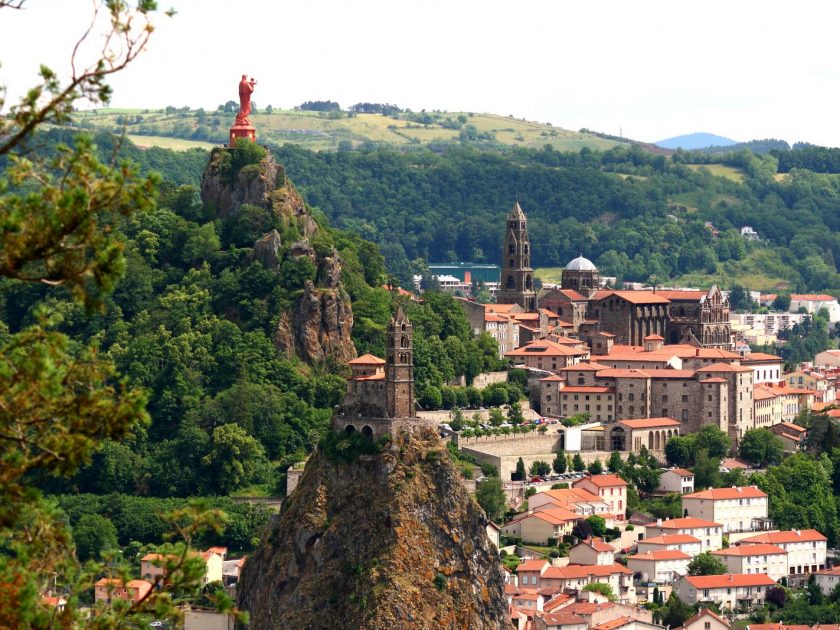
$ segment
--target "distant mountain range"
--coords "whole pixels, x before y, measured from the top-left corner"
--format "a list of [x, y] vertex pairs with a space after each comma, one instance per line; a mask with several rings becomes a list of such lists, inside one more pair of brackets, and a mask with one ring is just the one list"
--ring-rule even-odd
[[692, 150], [701, 149], [714, 146], [718, 147], [738, 144], [737, 141], [714, 134], [697, 132], [699, 133], [695, 133], [677, 136], [655, 142], [654, 144], [660, 147], [670, 149], [676, 149], [681, 148], [687, 150]]

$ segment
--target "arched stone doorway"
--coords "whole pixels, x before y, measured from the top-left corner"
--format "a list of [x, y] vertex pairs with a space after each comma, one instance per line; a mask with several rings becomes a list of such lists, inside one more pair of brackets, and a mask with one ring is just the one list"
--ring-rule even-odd
[[366, 425], [362, 427], [361, 433], [364, 437], [369, 439], [373, 437], [373, 431], [371, 427], [367, 425]]
[[345, 435], [351, 435], [357, 431], [356, 427], [351, 424], [347, 424], [344, 430]]

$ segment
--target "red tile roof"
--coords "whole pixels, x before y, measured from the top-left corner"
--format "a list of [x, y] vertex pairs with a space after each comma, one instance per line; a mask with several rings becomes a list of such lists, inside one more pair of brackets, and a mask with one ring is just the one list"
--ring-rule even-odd
[[531, 560], [526, 560], [518, 565], [516, 568], [516, 572], [520, 572], [527, 571], [525, 572], [536, 571], [542, 571], [544, 567], [548, 566], [549, 564], [546, 560], [538, 559], [529, 559]]
[[691, 559], [691, 556], [679, 550], [672, 550], [664, 549], [646, 552], [631, 556], [628, 556], [628, 560], [658, 561], [675, 560], [680, 560]]
[[602, 498], [584, 489], [575, 487], [571, 488], [548, 490], [538, 493], [549, 497], [554, 501], [566, 504], [602, 502]]
[[833, 301], [837, 299], [833, 296], [826, 294], [791, 294], [790, 298], [793, 301]]
[[568, 565], [563, 567], [555, 566], [548, 567], [542, 574], [542, 579], [578, 579], [591, 576], [601, 577], [605, 577], [616, 574], [632, 574], [632, 571], [620, 564], [615, 563], [610, 565]]
[[727, 500], [745, 498], [767, 498], [767, 494], [754, 486], [745, 486], [743, 487], [715, 488], [683, 495], [682, 499], [698, 499], [721, 500]]
[[824, 575], [829, 575], [840, 576], [840, 566], [835, 566], [837, 567], [829, 568], [817, 571], [816, 573]]
[[731, 574], [700, 576], [685, 576], [691, 585], [698, 589], [708, 589], [737, 587], [773, 585], [777, 583], [766, 574]]
[[794, 530], [764, 533], [741, 540], [741, 544], [765, 543], [776, 544], [775, 545], [799, 542], [824, 541], [828, 540], [825, 536], [816, 530], [812, 529]]
[[692, 517], [684, 517], [665, 520], [659, 525], [653, 523], [648, 526], [651, 528], [680, 529], [694, 529], [699, 528], [722, 527], [721, 524], [706, 520]]
[[667, 427], [680, 426], [680, 422], [674, 419], [665, 417], [658, 417], [656, 418], [630, 419], [631, 420], [618, 420], [618, 423], [633, 429], [641, 429], [657, 427]]
[[671, 302], [659, 293], [655, 293], [651, 291], [642, 291], [621, 290], [608, 292], [603, 296], [596, 295], [595, 299], [601, 300], [610, 297], [615, 296], [633, 304], [667, 304]]
[[698, 373], [703, 372], [752, 372], [753, 370], [748, 367], [742, 366], [719, 362], [708, 366], [705, 366], [697, 370]]
[[612, 546], [606, 543], [599, 537], [595, 537], [593, 538], [581, 541], [578, 544], [584, 545], [590, 547], [595, 550], [599, 552], [614, 552], [615, 550]]
[[607, 366], [602, 365], [595, 362], [581, 362], [574, 365], [565, 367], [558, 370], [559, 371], [602, 371], [608, 369], [612, 369]]
[[[766, 624], [750, 624], [747, 626], [748, 630], [812, 630], [812, 628], [807, 625], [790, 625], [778, 623], [768, 623]], [[821, 626], [822, 630], [826, 628], [826, 626]], [[813, 628], [820, 627], [819, 624]]]
[[710, 377], [699, 382], [704, 383], [721, 383], [723, 384], [727, 383], [727, 380], [721, 377]]
[[707, 295], [708, 292], [703, 290], [660, 290], [656, 290], [656, 294], [662, 296], [671, 301], [698, 301]]
[[686, 620], [683, 624], [682, 628], [687, 628], [704, 616], [710, 616], [716, 619], [727, 627], [731, 626], [729, 620], [716, 614], [715, 612], [707, 608], [703, 608], [695, 615]]
[[581, 350], [543, 339], [532, 341], [514, 350], [505, 353], [506, 357], [545, 356], [579, 356], [588, 354], [589, 350]]
[[564, 612], [549, 613], [545, 613], [542, 617], [546, 625], [550, 626], [569, 625], [575, 625], [579, 624], [586, 625], [586, 619], [574, 613]]
[[566, 379], [563, 378], [555, 374], [550, 375], [550, 376], [539, 379], [542, 382], [565, 382]]
[[514, 523], [531, 518], [536, 518], [552, 525], [558, 525], [572, 521], [580, 520], [581, 516], [572, 511], [560, 506], [541, 509], [518, 516], [510, 523]]
[[701, 540], [691, 535], [685, 534], [668, 534], [640, 540], [639, 542], [644, 543], [662, 545], [700, 543]]
[[626, 487], [628, 485], [626, 481], [617, 475], [613, 474], [604, 474], [600, 475], [590, 475], [577, 480], [573, 483], [573, 487], [577, 487], [578, 484], [588, 481], [597, 487], [613, 487], [622, 486]]
[[731, 556], [740, 557], [760, 555], [787, 555], [788, 552], [776, 545], [764, 543], [754, 544], [740, 545], [724, 549], [716, 550], [710, 553], [722, 556]]
[[591, 630], [615, 630], [618, 628], [622, 627], [635, 621], [631, 616], [626, 615], [591, 626]]
[[597, 376], [600, 378], [633, 378], [646, 379], [651, 377], [651, 373], [637, 369], [631, 369], [609, 368], [598, 372]]
[[384, 365], [386, 362], [382, 359], [371, 354], [365, 354], [355, 359], [349, 360], [347, 363], [350, 365]]
[[771, 362], [783, 362], [782, 358], [778, 356], [766, 353], [758, 352], [752, 352], [741, 359], [741, 363], [754, 362], [762, 362], [766, 361]]
[[663, 474], [666, 472], [673, 472], [681, 476], [686, 477], [693, 477], [695, 476], [693, 472], [689, 470], [681, 468], [673, 468], [671, 469], [667, 469], [663, 470]]

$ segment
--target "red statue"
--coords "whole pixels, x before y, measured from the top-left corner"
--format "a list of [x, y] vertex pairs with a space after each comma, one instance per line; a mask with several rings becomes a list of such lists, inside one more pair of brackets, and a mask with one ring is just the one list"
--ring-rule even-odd
[[240, 110], [236, 116], [235, 124], [230, 130], [230, 139], [229, 146], [234, 148], [236, 139], [240, 138], [244, 138], [253, 142], [257, 141], [254, 127], [252, 126], [248, 117], [251, 111], [251, 95], [257, 82], [252, 78], [249, 80], [246, 74], [243, 73], [239, 86]]
[[252, 77], [249, 81], [246, 74], [243, 74], [239, 86], [240, 110], [236, 118], [236, 125], [250, 125], [248, 117], [251, 111], [251, 95], [257, 82]]

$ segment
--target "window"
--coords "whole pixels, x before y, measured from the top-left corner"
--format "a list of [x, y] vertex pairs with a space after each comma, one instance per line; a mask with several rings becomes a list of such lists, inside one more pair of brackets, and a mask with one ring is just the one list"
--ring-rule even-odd
[[704, 630], [710, 630], [711, 626], [710, 622], [706, 621], [705, 623], [704, 621]]

